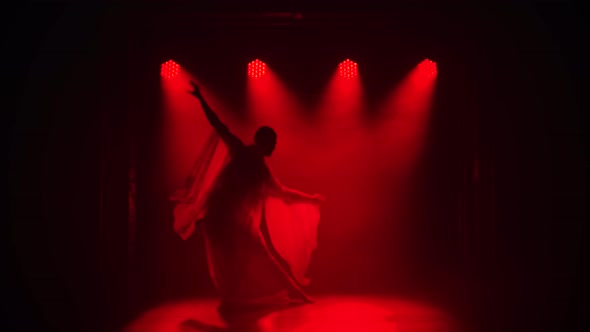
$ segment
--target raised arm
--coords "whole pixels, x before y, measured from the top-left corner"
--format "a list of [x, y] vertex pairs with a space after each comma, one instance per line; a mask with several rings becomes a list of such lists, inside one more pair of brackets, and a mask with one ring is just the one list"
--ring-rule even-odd
[[270, 194], [284, 199], [289, 202], [297, 203], [295, 202], [318, 204], [326, 200], [322, 195], [317, 194], [311, 195], [292, 189], [286, 187], [279, 182], [278, 179], [271, 174], [270, 179]]
[[240, 139], [230, 132], [228, 127], [223, 123], [221, 121], [215, 113], [210, 107], [202, 95], [198, 86], [195, 83], [191, 82], [190, 83], [193, 87], [193, 91], [189, 93], [194, 95], [200, 102], [203, 110], [207, 119], [231, 151], [232, 150], [238, 149], [244, 146], [243, 142]]

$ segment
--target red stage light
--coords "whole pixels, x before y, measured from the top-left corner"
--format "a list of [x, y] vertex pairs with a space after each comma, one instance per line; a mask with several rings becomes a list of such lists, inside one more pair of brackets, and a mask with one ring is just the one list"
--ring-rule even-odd
[[346, 59], [346, 60], [340, 63], [339, 66], [339, 70], [340, 76], [347, 78], [352, 78], [357, 76], [358, 74], [358, 69], [357, 63], [354, 62], [348, 59]]
[[437, 75], [437, 68], [436, 63], [428, 59], [424, 59], [418, 66], [419, 69], [422, 74], [427, 77], [432, 77], [436, 75]]
[[168, 61], [162, 64], [161, 67], [161, 76], [168, 79], [172, 78], [178, 75], [180, 66], [172, 60], [168, 60]]
[[255, 60], [249, 63], [248, 66], [248, 76], [254, 78], [258, 78], [262, 77], [265, 73], [266, 69], [266, 64], [258, 59], [255, 59]]

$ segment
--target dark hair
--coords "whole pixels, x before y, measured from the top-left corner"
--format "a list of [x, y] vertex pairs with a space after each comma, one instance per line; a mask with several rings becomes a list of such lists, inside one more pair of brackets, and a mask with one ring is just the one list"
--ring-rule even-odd
[[263, 144], [266, 142], [271, 141], [275, 141], [277, 137], [277, 135], [274, 130], [270, 127], [266, 126], [261, 126], [256, 132], [254, 138], [254, 142], [258, 145]]

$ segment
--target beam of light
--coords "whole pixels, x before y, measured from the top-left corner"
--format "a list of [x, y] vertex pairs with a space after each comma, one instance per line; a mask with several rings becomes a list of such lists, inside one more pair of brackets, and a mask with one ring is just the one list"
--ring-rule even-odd
[[342, 76], [342, 63], [333, 74], [316, 109], [314, 128], [316, 154], [321, 161], [319, 167], [327, 172], [331, 169], [345, 169], [349, 171], [357, 171], [357, 167], [362, 159], [357, 153], [362, 147], [364, 140], [360, 121], [365, 107], [363, 88], [357, 72], [355, 76], [347, 77]]
[[300, 115], [302, 108], [298, 100], [289, 90], [268, 65], [265, 70], [265, 76], [256, 78], [250, 76], [247, 82], [247, 93], [248, 111], [254, 125], [252, 129], [255, 130], [260, 126], [265, 125], [272, 127], [278, 134], [277, 146], [272, 158], [269, 159], [269, 163], [276, 165], [287, 161], [291, 156], [296, 155], [303, 145], [301, 138], [304, 134], [300, 119]]
[[437, 68], [436, 63], [428, 59], [423, 60], [418, 66], [418, 70], [422, 73], [421, 74], [427, 78], [431, 78], [436, 76], [437, 74]]
[[406, 77], [391, 93], [381, 111], [382, 120], [376, 138], [378, 143], [390, 158], [380, 158], [385, 169], [390, 170], [395, 169], [405, 175], [414, 167], [422, 151], [427, 131], [436, 79], [438, 73], [436, 65], [433, 61], [426, 59], [416, 66]]
[[170, 79], [176, 77], [179, 73], [180, 67], [177, 63], [172, 60], [167, 61], [161, 65], [161, 69], [160, 73], [163, 78]]
[[[304, 112], [297, 99], [268, 65], [265, 76], [258, 78], [247, 78], [249, 110], [257, 125], [268, 125], [274, 128], [278, 135], [276, 150], [267, 161], [272, 171], [284, 185], [308, 193], [321, 193], [329, 199], [323, 204], [322, 221], [318, 237], [329, 246], [322, 248], [322, 256], [333, 265], [332, 271], [342, 271], [350, 268], [348, 256], [358, 254], [354, 244], [362, 243], [366, 238], [365, 233], [374, 228], [367, 227], [367, 223], [375, 223], [376, 219], [366, 220], [371, 217], [366, 210], [366, 202], [371, 200], [372, 194], [366, 192], [365, 178], [370, 170], [364, 158], [364, 131], [358, 120], [363, 110], [363, 92], [359, 76], [344, 79], [336, 68], [316, 110], [318, 116], [313, 119], [309, 119], [309, 112]], [[378, 263], [378, 255], [370, 255], [354, 268], [358, 273], [358, 280], [366, 281], [376, 275], [374, 270]], [[321, 229], [330, 229], [323, 233]]]
[[347, 59], [339, 64], [338, 69], [334, 73], [324, 92], [318, 108], [317, 116], [323, 124], [331, 123], [331, 127], [340, 131], [352, 130], [352, 127], [346, 128], [337, 128], [340, 126], [357, 126], [360, 122], [360, 117], [364, 109], [364, 94], [360, 78], [358, 74], [357, 64]]
[[248, 76], [252, 78], [260, 78], [264, 76], [266, 72], [266, 64], [260, 60], [259, 59], [255, 59], [255, 60], [248, 63]]
[[[326, 243], [331, 243], [333, 249], [341, 253], [331, 252], [331, 248], [324, 248], [324, 252], [335, 266], [346, 265], [344, 257], [350, 254], [354, 255], [354, 245], [361, 242], [374, 219], [370, 219], [369, 204], [374, 194], [368, 191], [366, 179], [372, 168], [367, 162], [366, 153], [371, 148], [367, 146], [367, 135], [362, 122], [366, 106], [361, 78], [352, 61], [348, 60], [339, 64], [334, 70], [323, 92], [314, 113], [312, 144], [308, 148], [314, 162], [314, 171], [321, 176], [318, 184], [322, 186], [321, 190], [328, 198], [325, 204], [323, 226], [331, 232], [320, 234]], [[366, 273], [365, 277], [359, 276], [359, 281], [374, 275], [371, 265], [373, 257], [363, 260], [368, 264], [356, 267]]]
[[339, 73], [341, 77], [348, 78], [348, 79], [352, 78], [357, 77], [358, 73], [358, 67], [357, 63], [350, 60], [351, 59], [346, 59], [346, 60], [340, 63], [339, 66]]
[[[392, 234], [403, 234], [402, 224], [410, 222], [413, 218], [412, 212], [408, 207], [411, 203], [408, 193], [411, 189], [414, 172], [424, 148], [424, 144], [427, 132], [437, 73], [435, 64], [426, 60], [410, 71], [397, 87], [393, 89], [381, 108], [378, 116], [379, 122], [372, 130], [371, 144], [374, 150], [368, 159], [373, 169], [371, 181], [372, 191], [380, 194], [374, 196], [374, 204], [377, 211], [382, 211], [381, 219], [396, 221], [387, 226]], [[404, 261], [403, 255], [394, 248], [395, 256]], [[398, 239], [389, 239], [394, 243], [399, 243]]]
[[249, 76], [247, 83], [248, 97], [248, 107], [252, 117], [256, 125], [271, 125], [286, 127], [283, 129], [289, 129], [294, 125], [293, 121], [297, 121], [301, 107], [297, 99], [289, 90], [271, 68], [265, 65], [264, 76]]
[[188, 92], [193, 90], [189, 82], [193, 81], [199, 86], [201, 92], [209, 104], [224, 121], [229, 125], [233, 124], [227, 115], [227, 108], [221, 100], [204, 83], [184, 69], [179, 65], [176, 74], [172, 80], [164, 76], [161, 77], [162, 103], [161, 131], [163, 140], [161, 144], [162, 166], [164, 170], [163, 181], [168, 190], [172, 190], [181, 185], [193, 165], [198, 153], [212, 129], [206, 118], [198, 100]]
[[310, 127], [306, 126], [302, 116], [303, 108], [299, 101], [271, 68], [267, 66], [264, 77], [258, 78], [249, 78], [247, 84], [248, 110], [253, 120], [252, 135], [259, 126], [264, 125], [272, 127], [277, 132], [277, 145], [272, 157], [267, 159], [268, 164], [274, 174], [285, 186], [309, 193], [322, 192], [322, 188], [317, 187], [318, 173], [316, 169], [317, 163], [312, 152], [313, 142]]

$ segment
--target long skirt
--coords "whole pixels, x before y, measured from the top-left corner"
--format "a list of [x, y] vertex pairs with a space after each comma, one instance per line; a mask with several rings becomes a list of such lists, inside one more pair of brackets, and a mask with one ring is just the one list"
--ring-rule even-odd
[[294, 303], [311, 302], [311, 299], [302, 290], [288, 263], [279, 253], [272, 242], [266, 220], [265, 204], [262, 202], [253, 207], [245, 207], [231, 211], [211, 212], [204, 221], [205, 235], [210, 274], [222, 298], [222, 306], [239, 307], [278, 306]]

